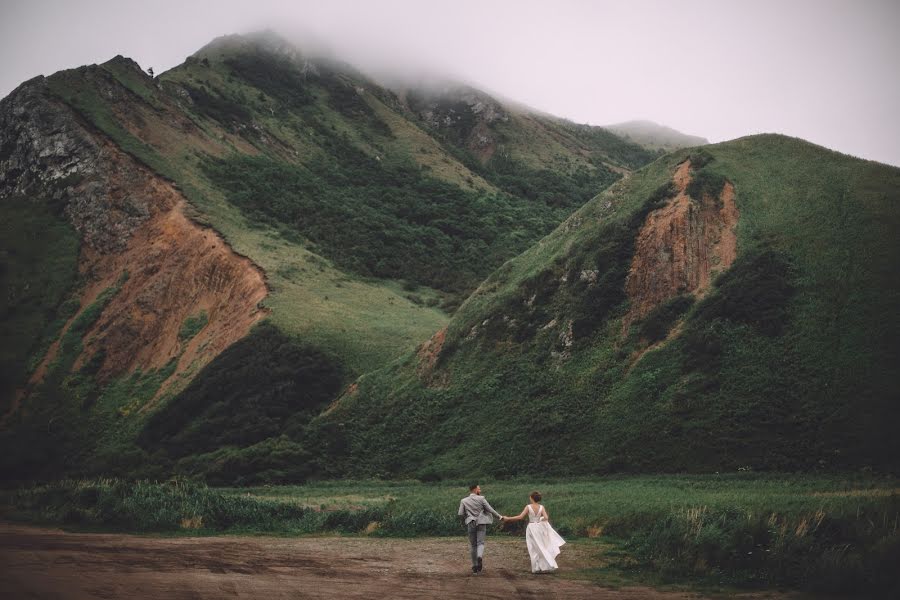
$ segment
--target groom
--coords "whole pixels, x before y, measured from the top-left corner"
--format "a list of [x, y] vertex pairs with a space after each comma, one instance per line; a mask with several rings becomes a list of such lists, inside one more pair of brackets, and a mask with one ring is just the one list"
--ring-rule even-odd
[[463, 518], [468, 531], [472, 563], [472, 573], [479, 573], [482, 569], [485, 538], [487, 525], [493, 523], [492, 514], [502, 521], [504, 517], [494, 510], [481, 494], [481, 489], [478, 484], [474, 484], [470, 486], [470, 494], [460, 501], [458, 516]]

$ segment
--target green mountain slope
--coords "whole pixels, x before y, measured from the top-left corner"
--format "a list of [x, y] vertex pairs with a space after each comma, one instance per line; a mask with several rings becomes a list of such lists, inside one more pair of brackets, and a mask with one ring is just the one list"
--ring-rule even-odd
[[318, 467], [328, 474], [418, 475], [427, 477], [632, 471], [704, 471], [745, 469], [897, 469], [898, 447], [892, 428], [898, 416], [898, 395], [894, 374], [899, 355], [900, 323], [895, 309], [900, 298], [900, 169], [852, 158], [791, 138], [766, 134], [665, 156], [593, 199], [546, 238], [493, 273], [455, 314], [448, 327], [416, 352], [364, 377], [314, 424], [336, 438]]

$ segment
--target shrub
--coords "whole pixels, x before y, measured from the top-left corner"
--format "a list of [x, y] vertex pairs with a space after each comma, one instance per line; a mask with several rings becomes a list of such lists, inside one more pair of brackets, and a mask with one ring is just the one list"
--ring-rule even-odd
[[829, 518], [823, 511], [790, 516], [773, 513], [756, 513], [733, 510], [697, 507], [675, 510], [661, 518], [653, 519], [631, 531], [628, 546], [637, 558], [671, 577], [716, 575], [738, 584], [790, 585], [818, 592], [839, 593], [858, 593], [864, 590], [884, 592], [897, 589], [897, 582], [878, 573], [885, 561], [897, 556], [896, 535], [873, 532], [865, 519], [856, 518], [848, 514]]
[[208, 453], [187, 456], [178, 462], [177, 471], [181, 474], [200, 477], [212, 485], [249, 485], [304, 482], [311, 473], [314, 465], [311, 461], [311, 454], [302, 445], [283, 436], [273, 437], [247, 447], [224, 447]]
[[713, 156], [707, 151], [703, 149], [696, 149], [689, 154], [688, 159], [691, 163], [691, 168], [695, 171], [699, 171], [714, 160]]
[[190, 340], [198, 334], [208, 323], [208, 316], [206, 310], [201, 310], [198, 314], [189, 316], [185, 319], [179, 332], [178, 337], [181, 342], [185, 342]]

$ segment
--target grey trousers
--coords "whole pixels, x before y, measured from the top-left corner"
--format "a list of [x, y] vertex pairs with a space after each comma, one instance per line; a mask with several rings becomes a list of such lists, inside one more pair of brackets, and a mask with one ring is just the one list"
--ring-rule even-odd
[[471, 553], [472, 565], [476, 567], [478, 558], [483, 557], [486, 532], [486, 524], [478, 525], [474, 520], [467, 525]]

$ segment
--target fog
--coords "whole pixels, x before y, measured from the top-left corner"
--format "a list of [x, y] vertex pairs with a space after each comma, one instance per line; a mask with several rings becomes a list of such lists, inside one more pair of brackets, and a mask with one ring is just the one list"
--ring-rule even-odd
[[759, 132], [781, 132], [851, 154], [900, 166], [900, 34], [900, 2], [816, 0], [732, 2], [699, 0], [606, 2], [592, 1], [473, 1], [431, 2], [407, 0], [292, 2], [218, 0], [138, 2], [121, 0], [0, 0], [0, 97], [32, 76], [105, 60], [122, 53], [159, 73], [176, 65], [217, 36], [269, 28], [330, 49], [333, 54], [365, 71], [430, 79], [454, 78], [539, 109], [576, 121], [600, 125], [645, 118], [716, 142]]

